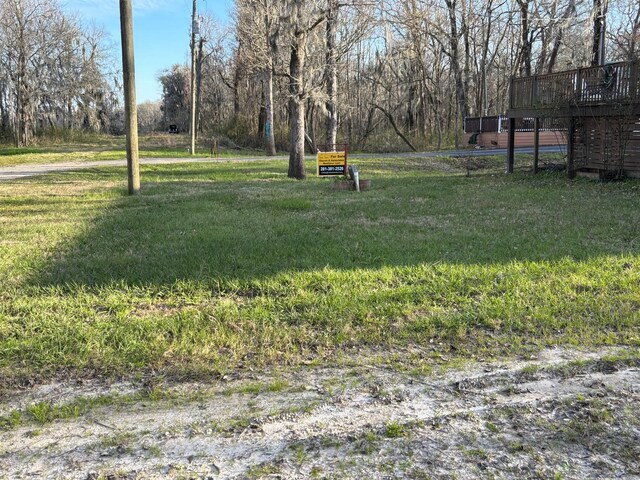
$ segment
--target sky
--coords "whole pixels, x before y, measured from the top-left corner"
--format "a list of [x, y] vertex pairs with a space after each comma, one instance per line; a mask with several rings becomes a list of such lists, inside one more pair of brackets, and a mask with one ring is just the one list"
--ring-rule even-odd
[[[160, 100], [162, 91], [157, 78], [160, 73], [174, 64], [190, 62], [189, 48], [192, 7], [192, 0], [132, 0], [136, 78], [136, 93], [137, 103]], [[114, 54], [121, 68], [121, 44], [118, 0], [62, 0], [64, 11], [77, 14], [85, 25], [94, 24], [102, 28], [110, 35], [114, 48]], [[198, 15], [208, 14], [222, 24], [228, 22], [228, 15], [232, 5], [232, 0], [197, 0], [197, 9]]]

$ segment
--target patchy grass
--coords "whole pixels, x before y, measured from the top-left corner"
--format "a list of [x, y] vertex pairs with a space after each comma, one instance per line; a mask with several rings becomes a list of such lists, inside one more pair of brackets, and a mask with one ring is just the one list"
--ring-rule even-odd
[[388, 422], [385, 428], [384, 435], [388, 438], [398, 438], [404, 436], [406, 433], [406, 426], [396, 422]]
[[[118, 160], [126, 158], [125, 137], [119, 137], [92, 135], [86, 135], [69, 142], [58, 142], [53, 139], [46, 139], [31, 147], [21, 148], [0, 145], [0, 167], [23, 164], [42, 164], [71, 162]], [[141, 158], [190, 158], [189, 147], [189, 139], [184, 135], [154, 134], [141, 136], [139, 140], [139, 153]], [[229, 149], [222, 146], [219, 156], [225, 158], [250, 155], [255, 156], [264, 156], [262, 151]], [[201, 138], [196, 149], [196, 157], [212, 157], [209, 141]]]
[[253, 366], [315, 362], [365, 348], [402, 351], [417, 346], [429, 353], [406, 357], [417, 373], [433, 362], [527, 354], [552, 345], [593, 346], [640, 344], [639, 182], [601, 184], [584, 180], [569, 181], [560, 173], [502, 175], [500, 158], [467, 176], [465, 169], [441, 159], [357, 159], [362, 177], [374, 180], [370, 192], [333, 191], [330, 180], [311, 178], [305, 182], [288, 180], [284, 161], [148, 166], [142, 168], [142, 196], [127, 197], [124, 168], [73, 172], [0, 184], [0, 383], [40, 380], [64, 373], [117, 376], [152, 370], [179, 377], [209, 375]]

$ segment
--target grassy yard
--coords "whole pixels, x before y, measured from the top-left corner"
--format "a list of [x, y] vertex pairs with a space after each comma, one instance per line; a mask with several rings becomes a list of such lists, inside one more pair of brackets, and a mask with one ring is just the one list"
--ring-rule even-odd
[[332, 180], [311, 178], [303, 183], [286, 179], [286, 162], [267, 160], [249, 163], [197, 164], [142, 167], [142, 196], [126, 196], [126, 170], [115, 168], [60, 174], [0, 184], [0, 384], [42, 379], [58, 375], [118, 375], [153, 371], [175, 376], [211, 375], [242, 367], [320, 362], [364, 351], [390, 359], [417, 372], [428, 371], [435, 362], [455, 362], [471, 358], [526, 355], [546, 346], [640, 345], [640, 182], [600, 183], [584, 180], [568, 181], [564, 173], [502, 175], [500, 165], [465, 176], [465, 171], [445, 161], [409, 158], [357, 160], [362, 177], [373, 179], [373, 189], [360, 193], [332, 190]]
[[[42, 164], [68, 162], [115, 160], [126, 158], [125, 136], [117, 137], [101, 135], [80, 134], [78, 139], [73, 138], [58, 142], [47, 139], [45, 145], [37, 145], [27, 148], [18, 148], [0, 144], [0, 167], [21, 164]], [[189, 139], [186, 135], [156, 134], [150, 135], [141, 135], [139, 141], [140, 157], [145, 158], [189, 158]], [[223, 158], [242, 156], [263, 156], [264, 152], [256, 151], [226, 149], [222, 146], [219, 156]], [[212, 157], [210, 147], [207, 139], [200, 139], [196, 149], [197, 157]]]

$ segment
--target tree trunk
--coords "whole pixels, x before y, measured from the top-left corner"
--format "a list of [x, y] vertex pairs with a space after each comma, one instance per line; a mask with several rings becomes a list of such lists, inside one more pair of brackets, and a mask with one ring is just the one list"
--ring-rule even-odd
[[17, 42], [18, 44], [18, 53], [16, 83], [16, 124], [15, 140], [17, 148], [28, 145], [27, 111], [26, 107], [27, 99], [27, 90], [26, 86], [27, 78], [27, 48], [25, 36], [25, 21], [22, 16], [22, 12], [18, 9], [16, 12], [16, 20], [19, 27]]
[[550, 54], [547, 69], [547, 73], [551, 73], [553, 72], [561, 44], [562, 44], [564, 32], [564, 25], [566, 21], [571, 15], [575, 14], [576, 7], [575, 4], [575, 0], [570, 0], [568, 5], [562, 17], [562, 23], [561, 23]]
[[405, 122], [408, 133], [412, 133], [415, 126], [415, 119], [414, 106], [417, 88], [414, 82], [408, 87], [408, 94], [406, 116], [406, 120]]
[[593, 33], [591, 66], [596, 66], [600, 65], [601, 57], [601, 49], [604, 45], [601, 45], [604, 27], [605, 18], [604, 17], [605, 14], [604, 9], [603, 0], [594, 0], [593, 13]]
[[315, 124], [314, 120], [316, 107], [314, 103], [311, 99], [307, 99], [308, 104], [306, 107], [306, 127], [305, 138], [310, 149], [314, 154], [317, 150], [316, 143], [316, 137]]
[[632, 61], [640, 59], [640, 55], [636, 52], [637, 44], [638, 40], [640, 40], [640, 6], [639, 6], [634, 19], [632, 26], [631, 34], [627, 51], [627, 61]]
[[273, 72], [269, 65], [265, 73], [265, 80], [264, 84], [266, 109], [265, 127], [266, 149], [266, 154], [269, 156], [276, 156], [276, 149], [273, 125], [274, 116], [273, 107]]
[[263, 79], [261, 82], [261, 94], [260, 92], [261, 97], [260, 106], [258, 116], [258, 135], [260, 139], [263, 136], [265, 131], [266, 117], [266, 102], [265, 83]]
[[327, 110], [326, 127], [326, 134], [325, 141], [327, 145], [333, 145], [336, 143], [338, 123], [337, 118], [337, 108], [336, 104], [337, 86], [338, 81], [336, 63], [336, 37], [337, 9], [333, 4], [333, 0], [329, 0], [329, 9], [327, 13], [326, 36], [326, 67], [325, 71], [327, 87], [326, 88], [327, 99], [326, 106]]
[[306, 174], [304, 158], [305, 128], [305, 110], [302, 74], [303, 75], [305, 60], [305, 49], [307, 38], [306, 32], [298, 30], [293, 39], [290, 56], [289, 72], [290, 114], [291, 139], [289, 160], [288, 177], [302, 180], [306, 179]]
[[9, 127], [9, 114], [7, 106], [8, 104], [7, 97], [7, 93], [8, 85], [3, 81], [0, 85], [0, 131], [3, 133], [8, 131]]
[[461, 19], [461, 31], [464, 47], [464, 65], [462, 73], [463, 81], [463, 90], [465, 93], [465, 101], [461, 112], [462, 114], [461, 120], [464, 124], [464, 118], [471, 114], [468, 97], [471, 91], [471, 62], [472, 56], [470, 40], [470, 31], [468, 21], [467, 13], [468, 8], [465, 0], [462, 0], [461, 5], [462, 12]]
[[[468, 108], [467, 93], [465, 87], [465, 82], [459, 58], [458, 37], [458, 31], [456, 15], [456, 0], [446, 0], [449, 16], [450, 23], [449, 54], [451, 62], [451, 67], [454, 78], [458, 111], [457, 113], [463, 118], [468, 115]], [[458, 147], [458, 137], [456, 133], [456, 147]]]
[[196, 104], [195, 126], [195, 130], [196, 140], [198, 139], [198, 135], [202, 128], [201, 109], [201, 101], [202, 79], [202, 68], [204, 60], [204, 51], [203, 46], [204, 40], [201, 38], [199, 41], [196, 68], [196, 99], [195, 106]]
[[480, 100], [481, 107], [478, 111], [478, 115], [487, 116], [488, 114], [488, 103], [487, 80], [488, 61], [492, 30], [493, 22], [492, 24], [493, 12], [493, 2], [489, 1], [487, 4], [486, 14], [487, 22], [487, 26], [484, 35], [481, 59], [481, 71]]
[[29, 146], [29, 131], [30, 131], [28, 106], [29, 100], [27, 85], [26, 60], [26, 56], [25, 52], [26, 48], [21, 45], [18, 63], [19, 63], [17, 106], [17, 131], [16, 140], [18, 148], [19, 147]]
[[240, 64], [242, 44], [240, 43], [236, 54], [236, 58], [234, 75], [232, 84], [232, 88], [234, 111], [234, 116], [236, 119], [239, 117], [241, 110], [239, 94], [239, 89], [242, 73]]
[[529, 0], [517, 0], [520, 7], [521, 19], [521, 76], [531, 76], [532, 71], [531, 66], [532, 58], [532, 45], [529, 36], [530, 35], [529, 28]]

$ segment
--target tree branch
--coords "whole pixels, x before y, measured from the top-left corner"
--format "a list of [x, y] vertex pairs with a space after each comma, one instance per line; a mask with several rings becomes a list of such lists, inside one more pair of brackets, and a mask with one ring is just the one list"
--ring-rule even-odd
[[381, 111], [387, 118], [394, 129], [397, 135], [413, 150], [411, 151], [417, 152], [417, 150], [412, 144], [402, 133], [398, 128], [391, 114], [389, 113], [383, 108], [376, 104], [373, 104], [373, 107]]

